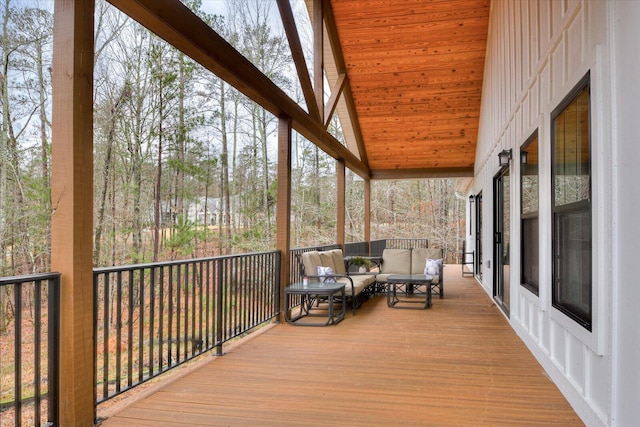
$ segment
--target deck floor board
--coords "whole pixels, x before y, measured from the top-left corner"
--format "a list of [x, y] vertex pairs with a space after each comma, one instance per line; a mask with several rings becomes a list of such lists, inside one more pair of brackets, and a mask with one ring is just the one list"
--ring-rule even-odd
[[400, 310], [387, 308], [384, 296], [367, 301], [353, 317], [350, 312], [339, 325], [321, 328], [296, 327], [287, 324], [279, 325], [231, 349], [222, 357], [215, 357], [192, 372], [159, 388], [152, 395], [133, 403], [103, 422], [104, 427], [132, 425], [157, 426], [199, 425], [346, 426], [405, 425], [470, 426], [525, 425], [566, 426], [583, 425], [568, 403], [474, 278], [460, 277], [458, 265], [445, 268], [445, 299], [434, 298], [432, 308], [425, 310]]

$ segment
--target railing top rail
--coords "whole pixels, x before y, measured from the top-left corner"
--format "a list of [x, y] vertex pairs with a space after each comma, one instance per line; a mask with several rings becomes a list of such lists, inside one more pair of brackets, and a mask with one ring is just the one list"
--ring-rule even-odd
[[197, 263], [225, 259], [232, 259], [242, 257], [248, 257], [262, 255], [275, 254], [280, 251], [275, 250], [270, 251], [256, 252], [237, 254], [223, 255], [212, 257], [208, 257], [188, 259], [145, 263], [104, 267], [97, 267], [93, 269], [93, 273], [102, 273], [143, 269], [155, 267], [176, 265], [180, 265]]
[[13, 285], [19, 283], [24, 283], [36, 281], [41, 280], [48, 280], [52, 279], [59, 278], [61, 274], [57, 272], [50, 272], [48, 273], [38, 273], [34, 274], [24, 275], [5, 277], [0, 278], [0, 286]]
[[331, 243], [333, 244], [328, 244], [309, 246], [305, 247], [293, 248], [290, 249], [291, 252], [308, 251], [319, 250], [325, 250], [341, 248], [341, 245], [336, 243]]
[[422, 237], [413, 237], [411, 238], [392, 238], [380, 239], [378, 240], [395, 241], [428, 241], [429, 239], [430, 238]]

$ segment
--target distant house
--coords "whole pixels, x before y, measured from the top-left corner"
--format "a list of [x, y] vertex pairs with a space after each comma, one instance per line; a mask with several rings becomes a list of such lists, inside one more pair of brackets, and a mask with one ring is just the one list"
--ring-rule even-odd
[[187, 204], [187, 216], [188, 220], [194, 223], [204, 225], [217, 225], [223, 223], [224, 220], [223, 199], [211, 197], [198, 197]]
[[[221, 225], [226, 225], [225, 206], [225, 202], [224, 198], [214, 197], [198, 197], [184, 204], [186, 205], [187, 219], [195, 224], [216, 226]], [[240, 219], [234, 208], [237, 204], [238, 195], [231, 198], [230, 209], [231, 222], [237, 224]]]

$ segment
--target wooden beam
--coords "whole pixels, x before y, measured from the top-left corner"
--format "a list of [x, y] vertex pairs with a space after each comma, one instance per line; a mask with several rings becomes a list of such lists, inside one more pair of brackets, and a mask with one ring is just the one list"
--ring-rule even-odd
[[278, 117], [287, 116], [291, 118], [295, 130], [335, 159], [343, 159], [349, 168], [360, 175], [368, 176], [369, 171], [367, 166], [336, 139], [325, 131], [323, 123], [316, 120], [305, 111], [283, 91], [217, 33], [178, 0], [107, 0], [113, 5], [157, 35], [233, 86], [262, 107]]
[[330, 122], [336, 107], [341, 94], [342, 94], [346, 81], [346, 74], [343, 73], [339, 75], [338, 79], [332, 89], [330, 97], [325, 107], [324, 119], [325, 121], [325, 129], [328, 128]]
[[69, 426], [86, 426], [94, 424], [94, 339], [93, 244], [93, 112], [94, 0], [60, 0], [55, 2], [54, 17], [54, 30], [52, 98], [52, 199], [53, 203], [51, 244], [52, 270], [61, 272], [60, 327], [60, 399], [59, 403], [60, 425]]
[[339, 245], [343, 246], [345, 242], [345, 221], [346, 199], [346, 188], [345, 163], [337, 159], [336, 164], [336, 172], [337, 186], [336, 209], [337, 213], [336, 230], [337, 236], [336, 241]]
[[[314, 84], [317, 107], [320, 114], [324, 114], [324, 57], [323, 53], [324, 45], [323, 34], [324, 36], [323, 17], [323, 11], [324, 7], [323, 0], [313, 0], [313, 18], [312, 22], [313, 34], [314, 68]], [[324, 123], [325, 117], [320, 116], [320, 120]]]
[[449, 168], [435, 168], [431, 169], [427, 168], [423, 169], [384, 169], [372, 170], [371, 179], [377, 180], [394, 179], [409, 179], [432, 178], [445, 178], [468, 177], [474, 177], [474, 167], [451, 167]]
[[290, 0], [277, 0], [277, 4], [291, 51], [293, 60], [295, 65], [298, 77], [307, 107], [311, 116], [320, 121], [321, 119], [312, 84], [304, 56], [304, 54], [295, 22], [294, 16], [290, 4]]
[[284, 323], [284, 312], [288, 308], [284, 306], [284, 289], [289, 284], [290, 276], [290, 229], [291, 207], [291, 149], [292, 145], [291, 130], [291, 118], [279, 117], [278, 138], [277, 191], [277, 205], [276, 218], [277, 224], [276, 249], [281, 253], [280, 276], [280, 321]]

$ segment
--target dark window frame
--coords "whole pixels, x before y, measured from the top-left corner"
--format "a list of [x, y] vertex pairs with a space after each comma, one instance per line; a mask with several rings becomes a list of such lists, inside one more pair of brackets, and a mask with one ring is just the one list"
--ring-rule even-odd
[[[590, 267], [593, 261], [593, 240], [591, 230], [593, 224], [592, 213], [592, 175], [591, 98], [590, 73], [588, 72], [574, 87], [551, 114], [551, 195], [552, 217], [552, 257], [553, 261], [552, 296], [552, 306], [589, 331], [592, 331], [593, 311], [593, 275]], [[556, 205], [556, 125], [556, 120], [578, 97], [585, 90], [587, 91], [588, 125], [588, 198]], [[567, 259], [571, 256], [576, 257], [576, 253], [572, 252], [560, 253], [565, 242], [560, 240], [563, 235], [562, 225], [569, 216], [582, 213], [588, 215], [588, 255], [590, 259], [587, 268], [586, 281], [582, 283], [582, 292], [588, 293], [588, 307], [586, 311], [577, 304], [573, 303], [567, 298], [563, 298], [566, 290], [559, 281], [562, 259]]]
[[[528, 258], [524, 255], [527, 253], [527, 247], [531, 247], [531, 242], [527, 241], [525, 234], [525, 223], [535, 223], [538, 230], [536, 237], [537, 241], [535, 248], [538, 252], [535, 258], [537, 262], [538, 273], [539, 272], [539, 244], [540, 240], [539, 233], [539, 213], [540, 205], [539, 199], [540, 191], [539, 193], [540, 184], [539, 161], [536, 168], [536, 174], [538, 178], [537, 187], [537, 207], [535, 211], [523, 213], [524, 190], [523, 185], [525, 176], [523, 172], [525, 165], [521, 163], [520, 176], [520, 228], [521, 226], [520, 241], [521, 246], [520, 257], [521, 264], [520, 273], [520, 281], [521, 285], [537, 296], [539, 296], [539, 275], [538, 281], [534, 281], [526, 274], [529, 269], [525, 266]], [[520, 152], [527, 151], [527, 147], [531, 146], [534, 142], [537, 146], [537, 152], [539, 156], [539, 145], [538, 130], [536, 129], [524, 143], [520, 146]]]

